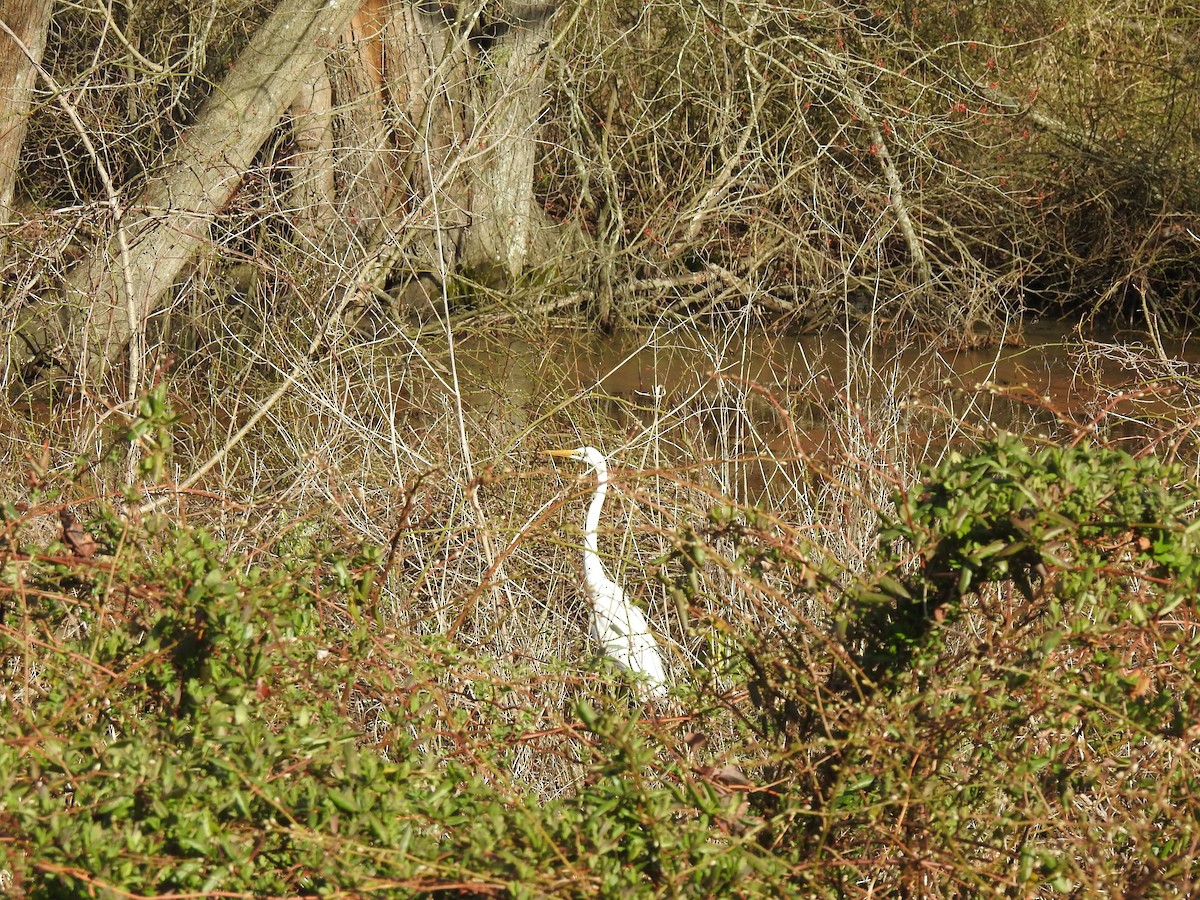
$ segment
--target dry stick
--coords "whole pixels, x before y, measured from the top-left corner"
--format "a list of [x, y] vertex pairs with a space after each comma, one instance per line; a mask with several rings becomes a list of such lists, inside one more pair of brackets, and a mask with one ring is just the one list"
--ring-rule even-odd
[[[507, 546], [496, 556], [495, 560], [484, 573], [483, 580], [495, 590], [498, 582], [507, 592], [508, 584], [507, 579], [496, 580], [501, 574], [504, 563], [515, 551], [524, 537], [546, 521], [549, 517], [562, 506], [562, 497], [547, 503], [523, 525], [519, 527]], [[452, 637], [462, 626], [468, 617], [472, 607], [470, 603], [465, 603], [454, 622], [447, 631], [447, 635]], [[507, 614], [511, 614], [514, 608], [511, 602], [505, 607]], [[495, 629], [499, 628], [501, 619], [498, 615]]]
[[153, 511], [165, 503], [170, 497], [191, 487], [230, 453], [298, 380], [316, 360], [318, 352], [326, 345], [329, 332], [334, 323], [340, 321], [345, 310], [364, 288], [361, 283], [367, 269], [375, 262], [373, 258], [364, 263], [356, 273], [359, 277], [354, 279], [354, 284], [345, 290], [341, 301], [325, 321], [314, 338], [305, 356], [295, 364], [284, 380], [247, 421], [225, 444], [183, 482], [171, 489], [170, 493], [143, 504], [137, 509], [143, 515]]
[[979, 94], [992, 103], [1017, 116], [1027, 116], [1031, 122], [1063, 143], [1080, 151], [1101, 159], [1108, 155], [1108, 148], [1085, 133], [1074, 128], [1065, 122], [1041, 110], [1031, 102], [1024, 102], [995, 88], [982, 86], [977, 88]]
[[602, 245], [603, 257], [599, 265], [597, 319], [602, 328], [608, 329], [613, 324], [614, 281], [616, 258], [620, 237], [626, 232], [626, 225], [619, 200], [619, 190], [609, 148], [609, 143], [619, 87], [619, 79], [615, 79], [610, 91], [608, 107], [605, 113], [604, 123], [598, 147], [605, 182], [603, 199], [598, 212], [597, 243]]
[[[482, 582], [491, 590], [498, 609], [504, 606], [502, 592], [508, 592], [507, 580], [503, 575], [503, 562], [516, 546], [515, 539], [499, 557], [495, 552], [486, 516], [478, 497], [479, 481], [475, 478], [466, 428], [464, 405], [458, 377], [453, 325], [448, 294], [449, 276], [447, 272], [438, 191], [454, 177], [456, 168], [465, 160], [461, 157], [436, 179], [427, 153], [424, 158], [426, 169], [426, 180], [431, 186], [429, 201], [432, 215], [443, 313], [437, 317], [448, 342], [449, 375], [456, 416], [459, 441], [467, 482], [466, 497], [476, 519], [487, 568]], [[452, 639], [469, 616], [473, 606], [473, 599], [468, 598], [446, 635]], [[431, 128], [434, 104], [427, 105], [422, 126], [427, 134]], [[558, 43], [565, 31], [560, 31], [558, 36], [543, 52], [543, 60]], [[580, 13], [577, 7], [571, 19], [572, 24]]]
[[[580, 289], [556, 298], [520, 309], [468, 315], [458, 319], [460, 328], [483, 327], [494, 327], [514, 322], [520, 319], [553, 313], [572, 308], [594, 300], [596, 291], [589, 289]], [[698, 272], [689, 272], [682, 275], [629, 281], [625, 288], [629, 293], [646, 292], [658, 292], [679, 287], [704, 285], [725, 276], [725, 270], [715, 271], [711, 265]], [[419, 330], [418, 335], [428, 332], [429, 328]], [[690, 298], [685, 298], [681, 303], [690, 302]]]
[[[0, 18], [0, 27], [18, 47], [54, 94], [58, 103], [71, 122], [95, 167], [105, 190], [107, 204], [111, 212], [118, 244], [122, 277], [124, 281], [128, 300], [126, 309], [133, 342], [130, 347], [127, 395], [131, 402], [137, 398], [139, 392], [141, 353], [137, 315], [133, 299], [130, 253], [118, 192], [110, 175], [89, 136], [85, 125], [66, 93], [53, 77], [38, 61], [22, 40]], [[86, 371], [86, 367], [81, 367], [80, 371]]]
[[[932, 270], [914, 225], [905, 200], [903, 183], [892, 159], [877, 119], [868, 107], [860, 86], [846, 66], [844, 60], [824, 48], [806, 40], [800, 40], [801, 44], [816, 56], [822, 59], [830, 69], [837, 73], [856, 114], [866, 123], [889, 189], [889, 204], [923, 282], [922, 288], [928, 289], [932, 282]], [[749, 63], [751, 47], [742, 39], [737, 41], [742, 45]], [[702, 7], [704, 13], [716, 24], [722, 24]]]
[[927, 290], [932, 284], [932, 271], [908, 210], [904, 197], [904, 188], [879, 125], [878, 119], [868, 108], [863, 95], [854, 77], [840, 64], [837, 68], [855, 111], [867, 124], [875, 151], [889, 188], [888, 200], [898, 225], [920, 274], [923, 290]]
[[[762, 90], [752, 107], [749, 119], [744, 126], [738, 143], [714, 178], [707, 192], [695, 205], [694, 212], [682, 238], [667, 250], [667, 257], [671, 258], [683, 252], [693, 243], [710, 214], [727, 195], [734, 182], [735, 171], [741, 163], [750, 139], [758, 129], [760, 115], [771, 92]], [[744, 60], [751, 72], [758, 73], [751, 61], [748, 48], [743, 48]]]
[[164, 74], [168, 71], [166, 67], [147, 58], [134, 46], [124, 32], [117, 24], [113, 16], [111, 3], [99, 2], [94, 9], [104, 17], [106, 30], [112, 33], [118, 41], [134, 58], [139, 64], [155, 74]]

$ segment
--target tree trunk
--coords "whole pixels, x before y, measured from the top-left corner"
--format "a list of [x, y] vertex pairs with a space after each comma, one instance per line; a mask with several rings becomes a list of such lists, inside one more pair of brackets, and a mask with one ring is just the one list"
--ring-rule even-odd
[[403, 159], [403, 173], [408, 192], [404, 210], [417, 228], [416, 240], [421, 267], [441, 281], [458, 266], [463, 232], [469, 223], [468, 186], [463, 165], [471, 119], [468, 103], [468, 43], [461, 35], [462, 24], [447, 15], [447, 9], [427, 3], [397, 3], [385, 43], [385, 54], [392, 64], [387, 71], [387, 88], [394, 116], [397, 147]]
[[294, 226], [312, 248], [324, 247], [335, 219], [334, 137], [332, 87], [323, 61], [316, 64], [299, 90], [290, 108], [292, 118], [295, 152], [287, 162], [292, 176], [288, 196]]
[[472, 166], [471, 224], [464, 252], [466, 265], [489, 278], [511, 279], [525, 268], [533, 231], [541, 225], [533, 191], [533, 176], [537, 150], [537, 121], [542, 111], [545, 75], [544, 52], [552, 33], [551, 21], [558, 3], [511, 2], [504, 5], [505, 18], [489, 24], [495, 41], [481, 51], [478, 61], [476, 133], [472, 140], [471, 152], [482, 151]]
[[5, 251], [7, 243], [7, 226], [15, 221], [13, 206], [16, 178], [26, 127], [30, 99], [44, 47], [52, 0], [0, 0], [0, 18], [11, 33], [0, 29], [0, 77], [0, 255]]
[[336, 100], [335, 132], [339, 149], [336, 165], [338, 191], [336, 204], [341, 244], [369, 242], [386, 219], [395, 189], [396, 169], [385, 109], [383, 74], [382, 34], [388, 14], [384, 0], [360, 0], [361, 5], [344, 35], [332, 68], [333, 93]]
[[356, 4], [345, 0], [282, 0], [207, 100], [194, 124], [184, 131], [160, 171], [152, 175], [139, 196], [114, 223], [114, 238], [79, 264], [68, 276], [66, 294], [83, 312], [71, 345], [80, 374], [98, 380], [133, 338], [139, 335], [160, 301], [207, 238], [210, 220], [233, 195], [253, 157], [318, 64], [357, 10]]
[[[389, 257], [442, 278], [464, 265], [478, 277], [502, 282], [519, 274], [537, 251], [533, 244], [546, 224], [533, 192], [537, 121], [543, 107], [544, 57], [558, 0], [505, 4], [503, 20], [424, 0], [331, 0], [281, 0], [169, 155], [132, 204], [122, 206], [110, 240], [70, 272], [65, 296], [78, 307], [68, 346], [74, 370], [89, 379], [99, 380], [127, 345], [130, 349], [130, 393], [136, 391], [145, 323], [207, 238], [210, 222], [233, 195], [253, 157], [290, 105], [297, 139], [291, 193], [298, 234], [334, 250], [349, 240], [371, 253], [390, 231], [407, 230]], [[324, 66], [329, 50], [340, 36], [345, 42], [339, 65]]]

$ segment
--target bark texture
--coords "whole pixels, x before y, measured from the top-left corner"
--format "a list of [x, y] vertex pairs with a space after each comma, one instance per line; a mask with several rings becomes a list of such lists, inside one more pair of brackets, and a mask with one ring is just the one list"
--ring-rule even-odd
[[336, 163], [337, 183], [337, 219], [341, 223], [340, 242], [370, 243], [372, 237], [387, 218], [396, 186], [396, 165], [385, 110], [383, 75], [382, 35], [389, 12], [385, 0], [366, 0], [352, 19], [333, 61], [333, 93], [336, 101], [335, 132], [339, 150]]
[[114, 224], [114, 238], [79, 264], [67, 279], [67, 298], [86, 313], [72, 339], [77, 371], [97, 380], [139, 330], [206, 239], [211, 220], [233, 195], [253, 157], [305, 83], [312, 84], [311, 74], [358, 8], [354, 0], [283, 0], [232, 65], [226, 78], [215, 88], [193, 125], [183, 132], [161, 169], [150, 177], [141, 193]]
[[328, 231], [335, 219], [334, 136], [332, 87], [324, 63], [320, 62], [310, 72], [291, 105], [295, 152], [289, 161], [291, 176], [289, 203], [296, 229], [314, 247], [323, 246]]
[[559, 4], [516, 2], [504, 4], [504, 18], [490, 24], [495, 40], [481, 51], [478, 61], [479, 75], [475, 85], [478, 99], [475, 107], [484, 112], [477, 120], [473, 146], [482, 154], [472, 165], [471, 227], [466, 237], [465, 262], [469, 267], [487, 275], [511, 279], [525, 268], [533, 234], [540, 223], [533, 191], [533, 175], [537, 152], [537, 122], [543, 108], [545, 76], [544, 52], [552, 33], [552, 18]]
[[[16, 179], [32, 93], [45, 43], [51, 8], [51, 0], [0, 0], [0, 17], [12, 35], [0, 28], [0, 229], [14, 222], [13, 203]], [[0, 252], [7, 242], [0, 231]]]
[[441, 279], [458, 266], [463, 233], [469, 222], [469, 196], [463, 160], [472, 117], [468, 89], [468, 44], [463, 24], [449, 16], [442, 7], [427, 3], [395, 4], [394, 13], [385, 43], [385, 52], [390, 64], [387, 70], [387, 88], [395, 118], [396, 143], [403, 161], [403, 175], [407, 190], [404, 207], [414, 226], [423, 267]]

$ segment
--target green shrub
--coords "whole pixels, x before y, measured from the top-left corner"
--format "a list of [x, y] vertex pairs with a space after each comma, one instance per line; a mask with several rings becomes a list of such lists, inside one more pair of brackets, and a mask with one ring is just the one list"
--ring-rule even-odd
[[[725, 891], [759, 849], [751, 838], [713, 838], [713, 825], [734, 818], [738, 800], [713, 790], [659, 746], [637, 710], [594, 712], [585, 702], [570, 722], [562, 752], [574, 753], [583, 782], [573, 794], [546, 803], [509, 773], [524, 730], [498, 714], [479, 722], [454, 707], [456, 665], [479, 666], [436, 637], [392, 636], [402, 643], [381, 653], [376, 625], [351, 614], [350, 598], [367, 596], [373, 555], [341, 555], [317, 542], [287, 541], [288, 557], [258, 553], [255, 564], [232, 553], [203, 530], [175, 525], [127, 534], [122, 553], [97, 560], [76, 559], [57, 542], [39, 553], [19, 546], [22, 521], [11, 522], [3, 594], [6, 617], [0, 648], [8, 672], [26, 672], [25, 680], [11, 679], [0, 728], [0, 816], [5, 825], [0, 866], [28, 896], [204, 894], [291, 895], [370, 891], [495, 893], [621, 896], [639, 889], [700, 894]], [[381, 745], [370, 745], [346, 716], [347, 685], [382, 702], [394, 724]], [[508, 704], [503, 683], [475, 688], [476, 700]]]
[[[787, 790], [764, 810], [807, 858], [823, 860], [849, 884], [891, 886], [932, 896], [1022, 895], [1044, 891], [1175, 896], [1200, 875], [1193, 848], [1200, 837], [1196, 722], [1200, 721], [1197, 525], [1194, 515], [1200, 493], [1175, 465], [1086, 444], [1034, 448], [1008, 437], [968, 457], [953, 453], [913, 490], [896, 493], [896, 517], [882, 529], [881, 562], [868, 574], [816, 592], [829, 609], [838, 642], [803, 631], [752, 649], [753, 686], [764, 738], [787, 748], [775, 761], [775, 774]], [[797, 557], [790, 571], [810, 568]]]
[[[720, 505], [662, 561], [684, 602], [700, 593], [714, 564], [760, 594], [792, 595], [797, 625], [747, 640], [739, 661], [733, 624], [714, 625], [713, 672], [694, 678], [690, 729], [723, 729], [753, 783], [732, 789], [684, 747], [683, 735], [626, 696], [568, 701], [551, 733], [527, 705], [525, 687], [496, 676], [465, 683], [463, 672], [490, 672], [490, 666], [439, 636], [389, 632], [373, 616], [381, 554], [304, 524], [250, 555], [235, 553], [205, 530], [170, 520], [123, 519], [104, 509], [78, 523], [102, 546], [97, 556], [79, 556], [71, 542], [36, 540], [33, 524], [87, 477], [82, 464], [59, 489], [35, 471], [29, 505], [5, 504], [0, 552], [0, 654], [5, 678], [0, 733], [0, 865], [15, 896], [473, 894], [524, 896], [840, 896], [875, 893], [932, 896], [1186, 893], [1197, 877], [1198, 678], [1196, 487], [1173, 466], [1095, 446], [1032, 448], [1009, 438], [968, 457], [954, 455], [897, 498], [874, 567], [852, 575], [761, 512]], [[147, 403], [124, 441], [139, 452], [139, 476], [154, 478], [171, 447], [155, 429], [170, 409]], [[526, 748], [562, 757], [575, 781], [554, 793], [518, 774]], [[349, 714], [352, 696], [376, 705], [379, 728]], [[720, 689], [721, 682], [749, 680], [750, 704]]]

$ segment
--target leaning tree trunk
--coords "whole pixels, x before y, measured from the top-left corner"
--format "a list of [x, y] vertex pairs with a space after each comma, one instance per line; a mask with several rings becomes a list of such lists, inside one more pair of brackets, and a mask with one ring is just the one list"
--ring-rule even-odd
[[[298, 206], [297, 232], [317, 245], [353, 241], [361, 255], [389, 239], [396, 253], [380, 256], [379, 282], [400, 254], [440, 279], [464, 265], [478, 276], [507, 281], [529, 265], [533, 241], [547, 228], [533, 191], [537, 123], [543, 107], [545, 53], [558, 0], [506, 3], [498, 19], [499, 5], [485, 0], [474, 10], [422, 0], [281, 0], [165, 161], [132, 203], [116, 203], [112, 238], [69, 273], [66, 295], [77, 307], [68, 349], [73, 367], [83, 377], [98, 380], [129, 346], [129, 394], [138, 390], [145, 323], [208, 237], [209, 223], [233, 195], [253, 157], [290, 105], [296, 131], [291, 200]], [[330, 50], [355, 18], [341, 68], [326, 68]]]
[[466, 265], [490, 278], [510, 279], [525, 269], [533, 233], [541, 223], [533, 190], [533, 177], [537, 151], [537, 122], [544, 106], [545, 52], [552, 34], [551, 20], [558, 2], [505, 2], [503, 19], [489, 24], [495, 41], [479, 53], [478, 64], [476, 130], [472, 150], [481, 149], [481, 156], [472, 166], [471, 227], [466, 236], [464, 259]]
[[0, 5], [0, 19], [4, 26], [0, 31], [0, 255], [7, 248], [7, 226], [14, 222], [13, 205], [16, 178], [26, 127], [30, 98], [44, 47], [52, 0], [1, 0]]
[[[79, 308], [71, 348], [79, 375], [99, 380], [125, 347], [140, 337], [148, 318], [206, 239], [211, 219], [232, 197], [253, 157], [304, 84], [312, 85], [312, 72], [355, 13], [358, 5], [350, 0], [283, 0], [232, 65], [227, 78], [213, 90], [194, 123], [183, 132], [162, 167], [114, 223], [112, 240], [83, 260], [67, 277], [66, 297]], [[137, 390], [140, 347], [131, 348], [130, 389]]]

